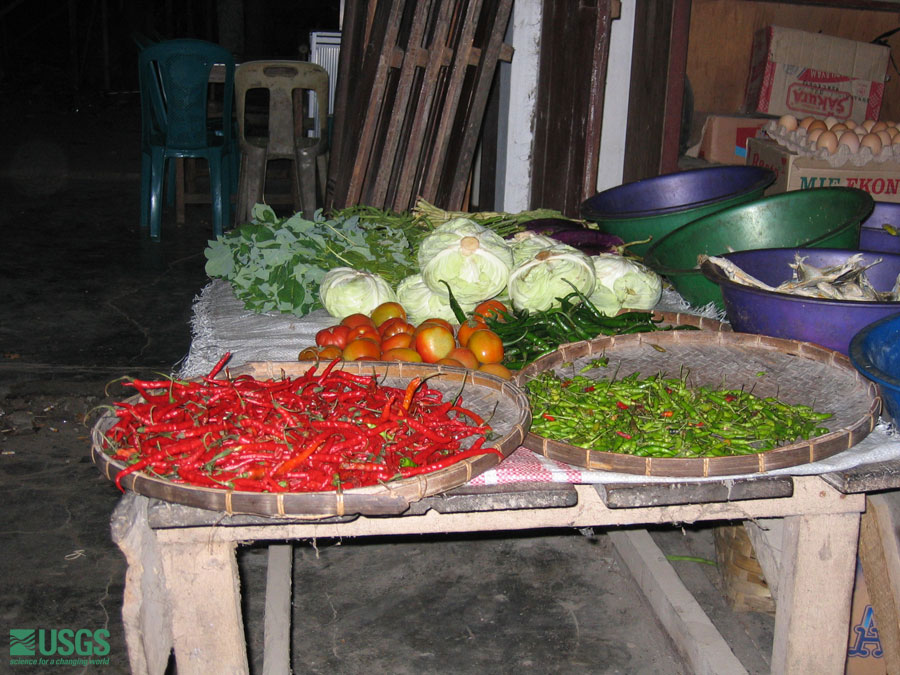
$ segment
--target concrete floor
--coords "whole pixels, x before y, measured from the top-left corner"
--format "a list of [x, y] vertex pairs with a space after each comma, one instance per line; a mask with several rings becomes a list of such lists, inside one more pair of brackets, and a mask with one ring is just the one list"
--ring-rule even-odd
[[[0, 532], [0, 637], [6, 628], [109, 629], [109, 665], [92, 670], [11, 666], [7, 649], [0, 649], [0, 672], [129, 672], [120, 613], [125, 564], [109, 535], [109, 517], [119, 495], [90, 462], [88, 433], [93, 411], [119, 397], [106, 386], [119, 377], [173, 372], [190, 347], [191, 301], [205, 284], [203, 249], [212, 229], [208, 207], [188, 207], [188, 223], [178, 228], [167, 213], [161, 243], [152, 243], [138, 225], [138, 111], [135, 98], [60, 101], [32, 91], [34, 105], [15, 109], [0, 96], [0, 304], [0, 485], [5, 517]], [[299, 673], [451, 673], [514, 672], [557, 673], [689, 673], [603, 532], [543, 531], [512, 535], [320, 542], [295, 546], [293, 670]], [[678, 561], [676, 569], [752, 673], [766, 673], [772, 626], [771, 617], [732, 612], [723, 600], [715, 567]], [[249, 649], [255, 672], [260, 672], [265, 549], [248, 545], [240, 550]], [[715, 558], [709, 528], [667, 529], [654, 535], [667, 553]]]

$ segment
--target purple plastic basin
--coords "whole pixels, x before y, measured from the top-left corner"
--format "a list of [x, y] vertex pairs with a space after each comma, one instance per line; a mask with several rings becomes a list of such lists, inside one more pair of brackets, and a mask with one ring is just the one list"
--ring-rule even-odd
[[[750, 287], [730, 281], [714, 266], [707, 263], [701, 267], [704, 275], [720, 286], [727, 317], [735, 331], [813, 342], [847, 355], [852, 337], [865, 326], [900, 310], [899, 302], [871, 302], [818, 299], [773, 292]], [[792, 278], [793, 270], [788, 266], [795, 261], [795, 252], [805, 258], [808, 264], [819, 267], [841, 263], [858, 251], [842, 249], [795, 248], [791, 249], [761, 249], [728, 253], [721, 256], [730, 260], [745, 272], [773, 287]], [[900, 254], [895, 254], [863, 251], [863, 261], [870, 263], [878, 259], [883, 261], [866, 271], [866, 275], [873, 287], [880, 291], [892, 290], [900, 270]]]
[[861, 223], [859, 248], [863, 250], [893, 253], [900, 253], [900, 236], [890, 234], [882, 227], [886, 224], [900, 230], [900, 203], [876, 202], [874, 208], [869, 217]]
[[851, 341], [849, 351], [850, 360], [861, 374], [878, 384], [881, 391], [883, 402], [882, 416], [897, 427], [900, 423], [900, 312], [879, 320], [865, 327], [856, 334]]

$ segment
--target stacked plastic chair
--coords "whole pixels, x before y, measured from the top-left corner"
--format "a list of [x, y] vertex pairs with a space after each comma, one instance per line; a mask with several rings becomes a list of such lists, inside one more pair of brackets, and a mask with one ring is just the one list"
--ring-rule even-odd
[[[238, 222], [249, 222], [254, 204], [264, 201], [268, 161], [279, 159], [292, 160], [292, 189], [295, 210], [302, 210], [306, 218], [311, 218], [316, 208], [317, 182], [317, 165], [328, 150], [327, 135], [329, 77], [327, 71], [319, 65], [303, 61], [249, 61], [239, 65], [235, 79], [235, 89], [241, 158], [237, 213]], [[253, 135], [247, 123], [247, 94], [254, 89], [268, 90], [267, 135]], [[314, 92], [318, 103], [319, 130], [324, 130], [319, 138], [306, 136], [302, 101], [308, 98], [308, 91]]]
[[[180, 39], [161, 42], [147, 46], [139, 52], [139, 73], [142, 113], [142, 143], [141, 226], [149, 229], [151, 239], [160, 240], [163, 184], [168, 162], [178, 158], [203, 158], [208, 162], [214, 235], [221, 235], [230, 223], [231, 199], [234, 189], [235, 146], [232, 125], [235, 65], [232, 53], [220, 46], [203, 40]], [[210, 71], [219, 63], [225, 72], [221, 119], [210, 118], [208, 103]]]

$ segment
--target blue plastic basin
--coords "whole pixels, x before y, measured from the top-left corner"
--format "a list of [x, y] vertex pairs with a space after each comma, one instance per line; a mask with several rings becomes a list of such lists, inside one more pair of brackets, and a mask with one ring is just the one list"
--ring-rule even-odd
[[859, 248], [863, 250], [892, 253], [900, 253], [900, 236], [893, 235], [884, 229], [885, 223], [900, 231], [900, 203], [875, 202], [874, 208], [870, 216], [861, 223]]
[[852, 338], [849, 349], [849, 358], [859, 372], [879, 385], [883, 399], [883, 407], [882, 416], [896, 425], [900, 422], [900, 312], [871, 323], [862, 329]]

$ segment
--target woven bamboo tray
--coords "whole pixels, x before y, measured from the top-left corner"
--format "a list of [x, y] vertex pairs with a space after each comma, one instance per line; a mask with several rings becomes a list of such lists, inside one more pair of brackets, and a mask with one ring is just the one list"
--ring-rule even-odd
[[660, 374], [669, 377], [680, 377], [685, 366], [689, 371], [689, 385], [739, 389], [743, 387], [761, 397], [774, 396], [787, 403], [811, 405], [818, 411], [833, 413], [833, 417], [822, 424], [830, 433], [757, 454], [722, 457], [692, 458], [653, 458], [581, 448], [528, 433], [524, 443], [526, 447], [549, 458], [589, 469], [653, 476], [685, 478], [750, 474], [799, 465], [824, 459], [858, 444], [875, 426], [881, 406], [877, 388], [858, 373], [846, 356], [811, 343], [734, 332], [701, 330], [661, 332], [609, 337], [566, 345], [528, 365], [514, 379], [520, 385], [545, 370], [574, 374], [590, 360], [606, 356], [610, 364], [599, 373], [624, 377], [636, 372], [642, 377]]
[[[407, 509], [410, 503], [464, 484], [501, 460], [492, 453], [471, 458], [432, 473], [388, 482], [380, 485], [339, 491], [296, 493], [267, 493], [234, 491], [177, 484], [142, 472], [135, 472], [125, 477], [122, 486], [139, 494], [185, 505], [234, 514], [320, 518], [350, 515], [383, 515], [401, 513]], [[428, 380], [428, 386], [451, 397], [462, 391], [464, 405], [490, 422], [497, 438], [484, 445], [497, 448], [505, 457], [521, 445], [531, 422], [530, 408], [524, 392], [512, 383], [495, 376], [453, 367], [416, 363], [370, 362], [344, 362], [338, 367], [350, 372], [377, 376], [381, 384], [403, 388], [413, 377], [440, 374]], [[246, 373], [259, 379], [280, 378], [282, 374], [293, 377], [306, 372], [313, 364], [309, 362], [260, 362], [229, 370], [231, 377]], [[92, 459], [110, 481], [127, 465], [113, 459], [102, 450], [102, 434], [117, 421], [113, 413], [106, 413], [94, 426], [92, 433]]]

